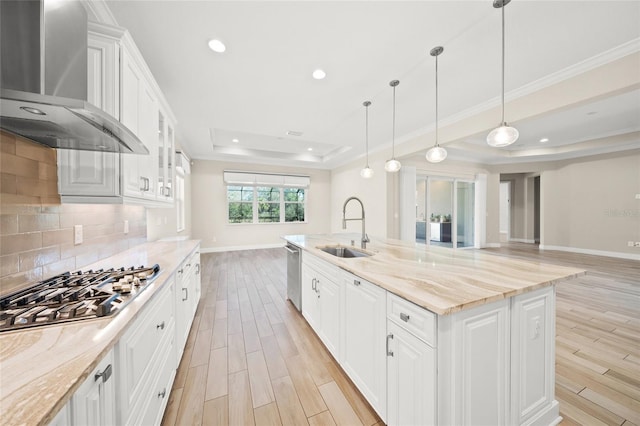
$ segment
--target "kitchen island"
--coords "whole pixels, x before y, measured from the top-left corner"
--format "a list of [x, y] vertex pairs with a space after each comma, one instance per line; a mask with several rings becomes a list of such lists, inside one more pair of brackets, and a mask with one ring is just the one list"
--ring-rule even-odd
[[[387, 239], [372, 239], [365, 250], [351, 246], [351, 241], [360, 239], [350, 234], [296, 235], [283, 238], [303, 250], [302, 275], [302, 313], [327, 348], [386, 424], [555, 424], [560, 421], [558, 404], [554, 395], [555, 371], [555, 283], [584, 274], [582, 270], [511, 259], [484, 253], [479, 250], [455, 250]], [[327, 252], [326, 247], [346, 247], [359, 257], [337, 257]]]
[[[116, 315], [99, 318], [0, 333], [0, 414], [3, 425], [78, 424], [96, 423], [103, 424], [154, 423], [161, 418], [182, 349], [184, 329], [189, 329], [200, 291], [191, 292], [189, 308], [185, 309], [185, 295], [178, 288], [186, 288], [187, 284], [182, 276], [186, 267], [193, 268], [192, 283], [199, 282], [199, 241], [190, 240], [174, 242], [156, 242], [143, 244], [83, 268], [82, 270], [118, 267], [122, 265], [159, 264], [161, 271], [152, 283]], [[146, 397], [155, 387], [168, 387], [165, 395]], [[78, 392], [87, 390], [87, 398], [78, 398]], [[75, 397], [73, 407], [68, 403]]]

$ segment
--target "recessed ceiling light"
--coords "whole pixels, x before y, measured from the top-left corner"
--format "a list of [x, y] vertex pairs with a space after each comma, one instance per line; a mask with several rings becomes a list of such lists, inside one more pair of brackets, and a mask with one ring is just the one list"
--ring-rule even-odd
[[313, 148], [310, 147], [306, 150], [310, 151], [313, 151]]
[[221, 41], [216, 39], [213, 39], [209, 41], [208, 45], [210, 49], [217, 53], [221, 53], [225, 52], [226, 48], [226, 46]]
[[321, 69], [317, 69], [313, 71], [312, 75], [314, 79], [321, 80], [325, 78], [326, 77], [326, 73]]
[[238, 143], [239, 141], [239, 139], [235, 138], [231, 140], [233, 141], [231, 142]]
[[19, 108], [27, 112], [37, 115], [46, 115], [46, 113], [39, 109], [31, 107], [23, 106], [22, 106]]
[[539, 141], [539, 142], [544, 143], [548, 142], [549, 140], [549, 138], [544, 137], [546, 138], [541, 138]]

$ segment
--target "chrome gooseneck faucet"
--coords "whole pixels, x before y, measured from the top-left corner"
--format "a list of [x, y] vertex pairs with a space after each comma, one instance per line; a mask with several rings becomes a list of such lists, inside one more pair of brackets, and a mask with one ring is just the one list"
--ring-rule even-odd
[[[353, 196], [349, 198], [344, 202], [343, 209], [342, 228], [346, 230], [346, 222], [353, 220], [362, 220], [362, 229], [361, 248], [366, 249], [366, 243], [370, 242], [365, 230], [365, 212], [364, 207], [362, 201], [358, 198]], [[352, 199], [360, 203], [361, 209], [362, 214], [360, 218], [346, 218], [346, 206]]]

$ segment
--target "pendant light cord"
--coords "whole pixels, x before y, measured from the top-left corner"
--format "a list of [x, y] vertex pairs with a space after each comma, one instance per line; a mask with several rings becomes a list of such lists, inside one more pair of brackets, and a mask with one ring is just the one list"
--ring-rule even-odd
[[436, 102], [435, 109], [435, 126], [436, 124], [435, 133], [435, 146], [437, 147], [439, 146], [438, 139], [438, 57], [436, 54], [435, 59], [435, 104]]
[[366, 112], [366, 128], [365, 132], [366, 148], [366, 168], [369, 168], [369, 164], [368, 159], [369, 161], [368, 150], [368, 105], [367, 105], [365, 110]]
[[505, 8], [506, 6], [503, 0], [501, 10], [502, 8], [502, 124], [500, 125], [505, 125], [504, 110], [505, 112]]
[[396, 160], [395, 159], [395, 114], [396, 94], [395, 96], [396, 91], [396, 87], [394, 84], [393, 89], [393, 104], [392, 125], [392, 159]]

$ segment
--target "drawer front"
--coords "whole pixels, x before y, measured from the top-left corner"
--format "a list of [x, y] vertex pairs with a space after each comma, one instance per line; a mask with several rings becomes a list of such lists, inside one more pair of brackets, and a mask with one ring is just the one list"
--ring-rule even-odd
[[119, 343], [120, 395], [122, 418], [128, 418], [131, 413], [129, 411], [137, 402], [154, 373], [153, 369], [157, 365], [159, 354], [159, 347], [163, 341], [167, 341], [167, 333], [174, 333], [174, 315], [173, 284], [158, 294], [159, 298], [148, 306], [143, 314], [121, 339]]
[[323, 274], [330, 277], [337, 277], [341, 270], [336, 266], [331, 264], [326, 261], [308, 253], [308, 252], [303, 251], [302, 254], [303, 263], [314, 268], [314, 269]]
[[435, 314], [400, 297], [388, 292], [387, 295], [387, 317], [401, 327], [433, 347], [436, 347], [436, 316]]

